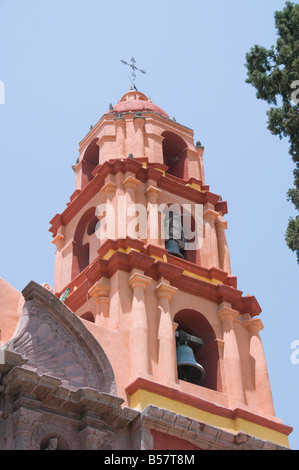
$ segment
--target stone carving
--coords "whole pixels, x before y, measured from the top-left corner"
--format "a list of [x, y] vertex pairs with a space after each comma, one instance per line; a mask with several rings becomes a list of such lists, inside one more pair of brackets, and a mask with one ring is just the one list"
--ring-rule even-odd
[[40, 373], [45, 374], [59, 378], [63, 383], [77, 388], [87, 387], [116, 395], [115, 379], [113, 371], [107, 357], [99, 344], [79, 319], [48, 290], [35, 283], [31, 282], [23, 291], [25, 301], [19, 326], [16, 335], [4, 346], [7, 350], [19, 353], [27, 362], [25, 367]]
[[58, 439], [53, 437], [54, 438], [50, 438], [48, 443], [45, 449], [46, 450], [57, 450], [58, 444]]

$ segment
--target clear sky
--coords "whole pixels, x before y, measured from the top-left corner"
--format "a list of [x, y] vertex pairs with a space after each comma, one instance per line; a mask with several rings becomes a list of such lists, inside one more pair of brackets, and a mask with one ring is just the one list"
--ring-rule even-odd
[[228, 236], [233, 274], [238, 276], [238, 288], [246, 294], [255, 295], [263, 310], [261, 317], [264, 327], [262, 337], [269, 369], [276, 414], [286, 424], [295, 428], [290, 440], [292, 448], [299, 449], [299, 366], [291, 363], [291, 343], [299, 338], [298, 301], [298, 268], [295, 255], [285, 245], [284, 236], [289, 217], [296, 215], [292, 204], [286, 200], [286, 192], [293, 184], [293, 165], [288, 152], [288, 142], [272, 136], [266, 128], [266, 103], [256, 100], [254, 88], [246, 83], [245, 55], [255, 43], [268, 47], [276, 42], [273, 11], [282, 9], [285, 3], [281, 0], [216, 0], [208, 2], [201, 0], [102, 1], [98, 0], [0, 0], [0, 79], [5, 85], [5, 104], [0, 104], [1, 208], [0, 252], [0, 276], [20, 291], [32, 280], [53, 285], [54, 250], [48, 223], [56, 213], [61, 213], [74, 190], [74, 174], [71, 168], [78, 156], [78, 143], [109, 108], [109, 103], [115, 104], [130, 87], [129, 71], [119, 60], [129, 61], [134, 55], [138, 66], [148, 73], [137, 77], [136, 86], [178, 122], [193, 129], [195, 136], [205, 147], [204, 158], [206, 181], [212, 191], [228, 202]]

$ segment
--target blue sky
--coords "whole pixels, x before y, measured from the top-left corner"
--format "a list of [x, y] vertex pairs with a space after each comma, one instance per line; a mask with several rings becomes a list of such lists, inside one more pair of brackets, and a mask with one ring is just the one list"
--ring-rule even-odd
[[256, 296], [263, 310], [261, 317], [265, 328], [261, 334], [267, 359], [276, 413], [285, 423], [295, 428], [290, 440], [292, 448], [299, 449], [299, 366], [291, 363], [291, 343], [299, 338], [298, 301], [298, 268], [295, 255], [285, 246], [284, 235], [289, 217], [296, 215], [292, 204], [286, 200], [286, 192], [293, 184], [293, 165], [288, 152], [288, 142], [272, 136], [266, 128], [266, 104], [256, 99], [254, 88], [246, 83], [245, 55], [255, 43], [268, 47], [276, 42], [273, 11], [282, 9], [285, 3], [281, 0], [235, 0], [206, 2], [201, 0], [125, 1], [104, 2], [100, 0], [38, 0], [0, 0], [0, 79], [5, 85], [5, 104], [0, 106], [1, 207], [0, 258], [1, 265], [0, 276], [21, 291], [30, 280], [53, 284], [54, 248], [48, 231], [50, 218], [63, 211], [74, 189], [74, 174], [71, 168], [78, 156], [78, 143], [107, 110], [110, 103], [115, 104], [130, 87], [129, 71], [119, 60], [129, 61], [134, 55], [138, 66], [148, 73], [137, 77], [136, 86], [179, 122], [193, 129], [195, 136], [205, 147], [204, 159], [206, 180], [212, 192], [219, 194], [228, 202], [228, 236], [233, 274], [237, 275], [239, 290]]

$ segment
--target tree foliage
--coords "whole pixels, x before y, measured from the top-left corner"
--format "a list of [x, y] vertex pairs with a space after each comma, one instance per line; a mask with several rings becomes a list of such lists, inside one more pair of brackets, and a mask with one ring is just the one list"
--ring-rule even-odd
[[[271, 106], [267, 112], [268, 119], [267, 126], [271, 133], [281, 138], [285, 137], [289, 139], [290, 146], [289, 152], [295, 164], [294, 175], [294, 183], [295, 187], [290, 189], [287, 194], [287, 198], [294, 204], [297, 211], [299, 211], [299, 4], [287, 1], [283, 10], [275, 12], [275, 24], [278, 35], [276, 45], [269, 49], [256, 45], [246, 54], [247, 82], [257, 89], [256, 97], [265, 101]], [[299, 265], [299, 215], [294, 219], [290, 217], [285, 236], [288, 247], [297, 253], [297, 260]]]

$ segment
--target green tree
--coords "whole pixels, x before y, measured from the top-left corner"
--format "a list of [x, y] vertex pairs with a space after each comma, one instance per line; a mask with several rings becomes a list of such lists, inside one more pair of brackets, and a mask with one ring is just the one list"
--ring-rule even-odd
[[[294, 175], [294, 183], [295, 187], [290, 189], [287, 194], [287, 198], [294, 204], [297, 211], [299, 211], [299, 4], [287, 1], [283, 10], [275, 12], [275, 24], [278, 38], [276, 44], [269, 49], [256, 45], [246, 54], [247, 82], [255, 87], [257, 91], [256, 97], [265, 101], [271, 106], [267, 112], [268, 119], [267, 127], [273, 135], [277, 135], [281, 140], [284, 136], [289, 139], [290, 146], [289, 152], [295, 164]], [[288, 247], [297, 254], [297, 260], [299, 265], [299, 215], [294, 219], [290, 217], [285, 237]]]

